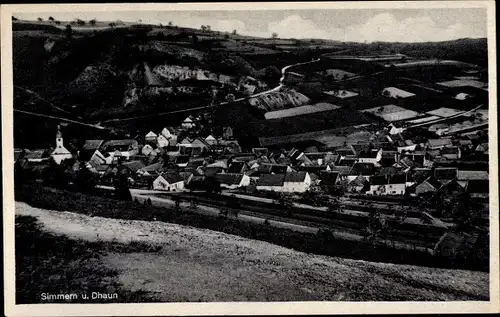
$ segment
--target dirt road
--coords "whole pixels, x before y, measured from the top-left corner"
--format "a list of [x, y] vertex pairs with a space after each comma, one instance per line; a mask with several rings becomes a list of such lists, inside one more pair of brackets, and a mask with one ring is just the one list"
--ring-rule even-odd
[[261, 241], [251, 240], [223, 233], [160, 222], [134, 221], [93, 217], [67, 212], [59, 212], [35, 208], [20, 202], [16, 202], [16, 214], [36, 217], [46, 231], [79, 240], [124, 243], [139, 241], [162, 247], [158, 252], [110, 253], [103, 255], [102, 260], [106, 266], [119, 271], [118, 279], [125, 289], [134, 290], [141, 289], [150, 292], [161, 302], [178, 301], [275, 301], [336, 300], [340, 301], [373, 300], [389, 301], [400, 300], [486, 300], [488, 296], [488, 273], [441, 269], [367, 262], [314, 255], [298, 252]]

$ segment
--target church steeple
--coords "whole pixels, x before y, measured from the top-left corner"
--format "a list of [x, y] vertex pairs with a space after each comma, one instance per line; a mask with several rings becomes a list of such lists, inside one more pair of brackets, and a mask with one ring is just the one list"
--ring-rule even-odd
[[56, 134], [56, 148], [63, 148], [63, 139], [60, 125], [58, 125], [58, 130]]

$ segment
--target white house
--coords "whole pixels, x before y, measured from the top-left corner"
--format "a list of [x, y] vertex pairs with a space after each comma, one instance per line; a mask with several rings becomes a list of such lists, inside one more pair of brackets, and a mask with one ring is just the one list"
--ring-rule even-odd
[[371, 150], [363, 152], [360, 153], [358, 157], [358, 162], [361, 163], [368, 163], [377, 164], [381, 161], [382, 157], [382, 149], [378, 149], [380, 150]]
[[210, 145], [216, 144], [217, 142], [216, 138], [211, 135], [210, 135], [205, 138], [205, 142], [209, 144]]
[[180, 175], [177, 173], [164, 173], [160, 175], [153, 181], [153, 189], [157, 190], [170, 191], [182, 191], [184, 188], [184, 178]]
[[145, 135], [145, 141], [148, 142], [154, 142], [156, 140], [157, 136], [158, 135], [151, 131]]
[[194, 127], [195, 125], [195, 124], [192, 118], [191, 117], [190, 115], [189, 117], [188, 117], [182, 122], [181, 127], [185, 129], [190, 129]]
[[163, 148], [169, 146], [169, 141], [164, 135], [160, 134], [157, 138], [157, 144], [159, 148]]
[[244, 174], [238, 173], [218, 173], [217, 175], [216, 173], [216, 178], [219, 182], [221, 187], [223, 188], [230, 189], [234, 189], [247, 186], [250, 184], [250, 177]]
[[268, 191], [275, 191], [282, 192], [284, 183], [285, 174], [265, 174], [261, 176], [260, 176], [257, 181], [256, 188], [257, 190]]
[[57, 164], [60, 164], [63, 160], [72, 158], [72, 154], [64, 147], [62, 134], [60, 130], [60, 126], [58, 126], [58, 130], [56, 136], [56, 147], [54, 151], [52, 152], [51, 156]]
[[404, 129], [400, 127], [401, 128], [396, 127], [395, 125], [391, 123], [388, 127], [389, 129], [389, 134], [392, 135], [398, 134], [402, 133]]
[[372, 195], [404, 195], [406, 188], [406, 180], [405, 175], [396, 175], [391, 177], [385, 176], [374, 176], [370, 177], [370, 189], [365, 194]]
[[311, 180], [310, 176], [308, 172], [302, 172], [296, 172], [286, 173], [284, 179], [282, 191], [285, 192], [298, 192], [302, 193], [308, 190], [311, 184]]
[[174, 136], [175, 136], [170, 130], [165, 127], [161, 132], [161, 136], [162, 135], [167, 139], [169, 139], [173, 137]]
[[129, 160], [131, 156], [135, 155], [139, 153], [138, 144], [137, 140], [129, 139], [125, 139], [123, 140], [109, 140], [105, 142], [102, 146], [103, 150], [103, 154], [105, 152], [114, 157], [118, 154], [124, 159]]
[[154, 150], [154, 149], [151, 145], [147, 144], [145, 145], [144, 145], [141, 151], [142, 154], [146, 156], [150, 155]]

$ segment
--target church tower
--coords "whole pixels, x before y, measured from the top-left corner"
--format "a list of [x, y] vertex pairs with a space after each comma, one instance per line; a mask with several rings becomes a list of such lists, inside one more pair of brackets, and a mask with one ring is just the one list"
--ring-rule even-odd
[[56, 148], [61, 148], [65, 147], [63, 145], [63, 140], [62, 133], [60, 127], [60, 125], [58, 125], [58, 130], [56, 136]]
[[63, 160], [72, 158], [72, 154], [64, 147], [63, 143], [63, 139], [60, 125], [58, 125], [58, 130], [56, 136], [56, 147], [52, 153], [51, 155], [54, 160], [57, 164], [60, 164]]

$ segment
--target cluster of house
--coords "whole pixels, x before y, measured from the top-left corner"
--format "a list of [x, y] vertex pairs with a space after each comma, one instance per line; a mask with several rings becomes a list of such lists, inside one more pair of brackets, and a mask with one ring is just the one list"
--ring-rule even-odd
[[286, 150], [282, 149], [254, 148], [244, 153], [234, 138], [231, 127], [225, 127], [220, 138], [209, 135], [205, 137], [181, 137], [183, 131], [192, 129], [196, 124], [196, 117], [187, 117], [179, 128], [166, 127], [157, 133], [151, 131], [133, 139], [111, 140], [86, 140], [76, 155], [65, 149], [61, 132], [57, 132], [55, 149], [49, 154], [45, 151], [24, 152], [24, 159], [34, 162], [46, 160], [50, 155], [58, 165], [65, 159], [75, 157], [94, 173], [99, 174], [102, 183], [111, 182], [118, 171], [127, 172], [131, 186], [144, 187], [158, 190], [179, 191], [188, 186], [195, 187], [210, 178], [217, 181], [221, 188], [235, 190], [239, 188], [248, 190], [302, 193], [317, 185], [327, 191], [342, 189], [347, 192], [370, 195], [420, 195], [439, 190], [444, 186], [458, 186], [472, 195], [488, 196], [488, 167], [464, 170], [460, 164], [466, 156], [478, 161], [488, 162], [488, 143], [479, 143], [474, 137], [455, 139], [448, 138], [430, 139], [424, 143], [414, 144], [409, 140], [404, 140], [401, 134], [392, 134], [386, 129], [369, 143], [346, 144], [333, 148], [319, 150], [313, 147], [302, 150], [296, 149]]

